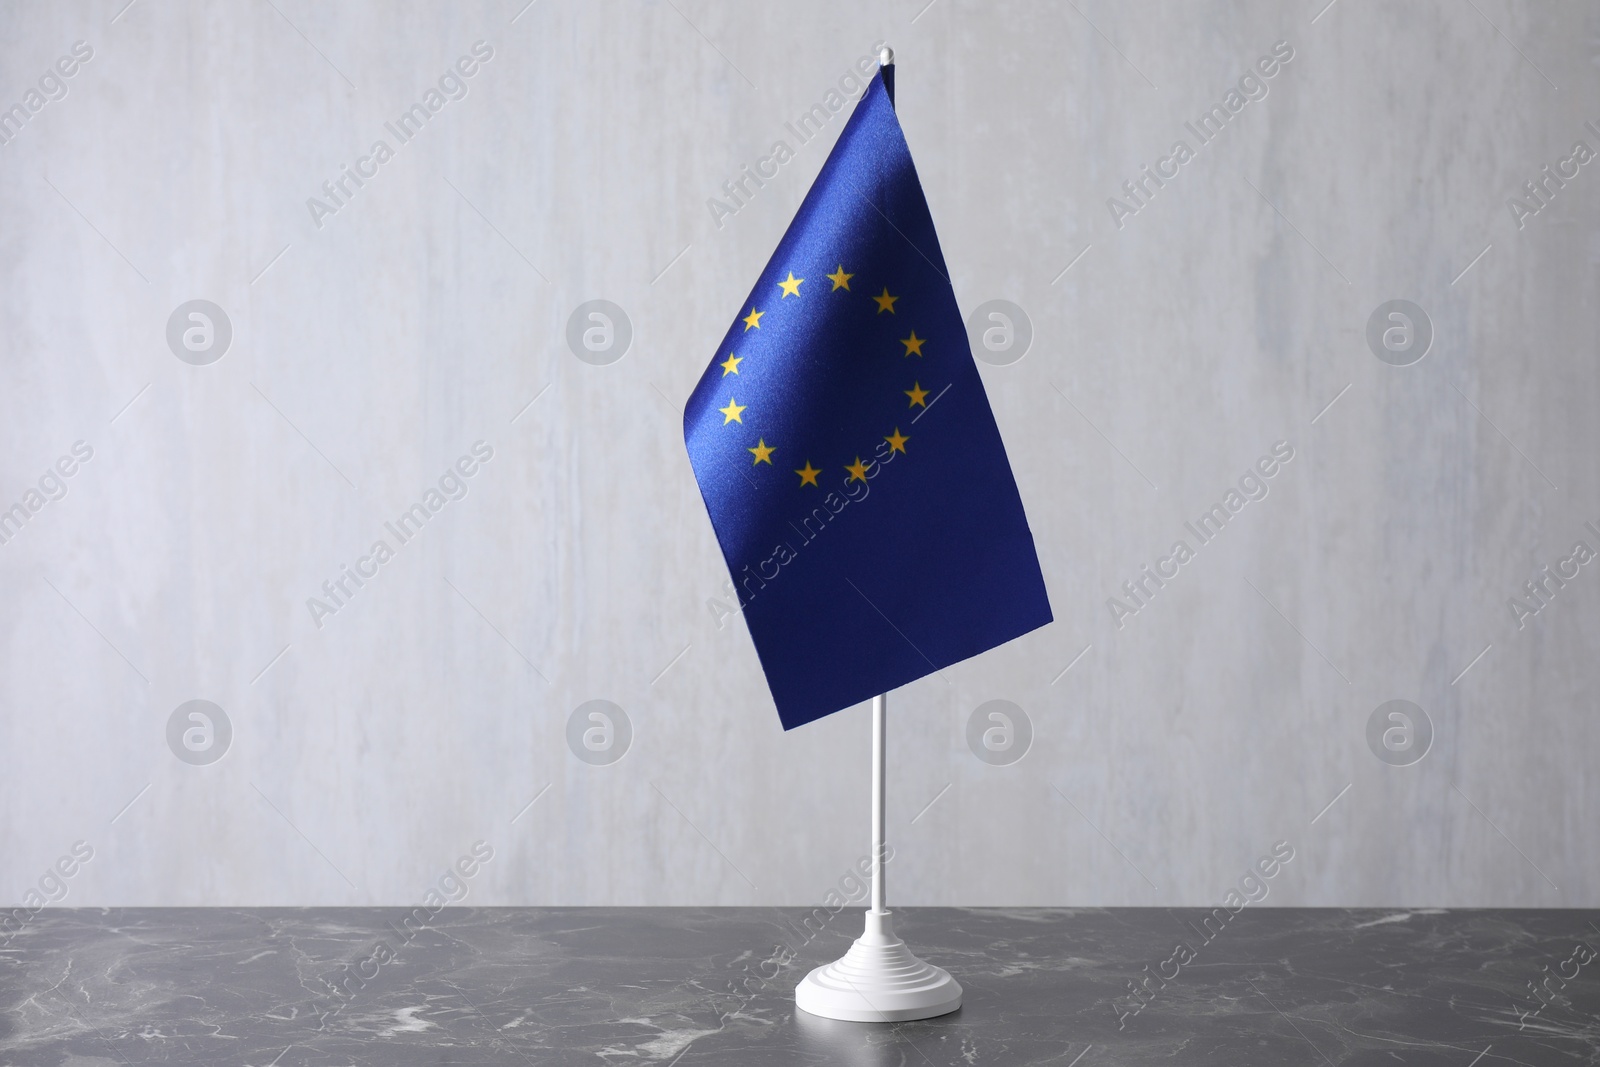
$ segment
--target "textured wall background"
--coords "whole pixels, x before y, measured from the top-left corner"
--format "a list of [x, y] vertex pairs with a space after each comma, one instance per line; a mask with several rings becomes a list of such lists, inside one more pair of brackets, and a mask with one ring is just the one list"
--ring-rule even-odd
[[[1269, 903], [1596, 906], [1598, 566], [1532, 600], [1522, 587], [1599, 537], [1596, 324], [1600, 162], [1531, 198], [1521, 187], [1599, 139], [1600, 15], [1594, 5], [1515, 3], [976, 4], [949, 0], [758, 9], [708, 3], [242, 4], [113, 1], [0, 7], [0, 106], [22, 106], [0, 155], [0, 503], [28, 519], [0, 548], [0, 897], [15, 905], [40, 888], [70, 904], [411, 904], [480, 838], [494, 853], [468, 883], [473, 903], [815, 903], [866, 848], [869, 716], [863, 706], [784, 736], [741, 621], [718, 628], [707, 605], [726, 577], [680, 441], [680, 405], [823, 161], [847, 110], [803, 146], [787, 129], [883, 38], [898, 49], [900, 111], [964, 309], [1001, 298], [1025, 308], [1035, 336], [1024, 359], [983, 370], [1035, 530], [1058, 621], [1021, 641], [897, 692], [891, 702], [892, 903], [1191, 904], [1216, 902], [1278, 840], [1294, 846]], [[315, 620], [307, 605], [480, 440], [493, 457], [334, 614]], [[625, 309], [633, 339], [621, 361], [592, 366], [568, 350], [567, 320], [579, 303], [603, 297]], [[633, 738], [621, 761], [593, 767], [568, 749], [568, 716], [592, 698], [625, 708]], [[1034, 734], [1024, 759], [996, 767], [968, 749], [969, 717], [996, 698], [1019, 706]], [[1424, 359], [1396, 367], [1368, 345], [1368, 318], [1396, 298], [1416, 303], [1433, 333]], [[197, 366], [174, 355], [168, 322], [189, 300], [213, 301], [232, 328], [222, 358]], [[1294, 455], [1207, 545], [1185, 530], [1281, 440]], [[1206, 146], [1187, 129], [1282, 40], [1294, 53]], [[405, 144], [385, 129], [481, 41], [493, 53]], [[1106, 602], [1184, 538], [1196, 554], [1132, 616]], [[781, 139], [795, 157], [730, 216], [707, 203]], [[394, 155], [321, 219], [306, 204], [382, 139]], [[1142, 205], [1120, 189], [1181, 139], [1196, 153]], [[1369, 719], [1391, 699], [1416, 704], [1395, 734], [1369, 745]], [[180, 705], [198, 698], [224, 711], [185, 749]], [[58, 84], [47, 72], [81, 40], [93, 54]], [[46, 873], [81, 840], [93, 855], [64, 879]]]

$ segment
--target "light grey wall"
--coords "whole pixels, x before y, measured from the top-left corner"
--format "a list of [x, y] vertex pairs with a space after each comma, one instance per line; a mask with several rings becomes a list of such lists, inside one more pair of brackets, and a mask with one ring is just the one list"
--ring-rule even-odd
[[[1025, 359], [983, 371], [1034, 528], [1057, 622], [891, 698], [892, 903], [1191, 904], [1215, 902], [1281, 839], [1296, 856], [1270, 883], [1273, 905], [1600, 905], [1595, 833], [1600, 566], [1585, 566], [1520, 628], [1509, 599], [1580, 540], [1599, 550], [1596, 311], [1600, 161], [1586, 165], [1520, 226], [1507, 200], [1580, 141], [1600, 150], [1595, 5], [1514, 3], [981, 4], [951, 0], [797, 6], [574, 2], [409, 5], [115, 1], [0, 8], [0, 104], [16, 103], [80, 39], [94, 54], [0, 151], [0, 508], [15, 504], [79, 440], [94, 454], [0, 551], [0, 898], [15, 905], [78, 840], [94, 852], [66, 881], [68, 905], [414, 903], [476, 839], [494, 848], [466, 899], [487, 904], [815, 903], [866, 848], [868, 712], [858, 708], [784, 735], [741, 621], [717, 628], [707, 604], [726, 576], [683, 451], [679, 407], [822, 163], [846, 113], [805, 146], [785, 130], [882, 38], [898, 49], [899, 108], [964, 309], [1001, 297], [1024, 307], [1036, 334]], [[335, 614], [315, 621], [307, 604], [479, 440], [493, 459]], [[1117, 222], [1107, 200], [1177, 140], [1280, 40], [1294, 56], [1144, 207]], [[1106, 602], [1160, 557], [1279, 440], [1294, 458], [1121, 627]], [[567, 717], [591, 698], [624, 707], [635, 736], [620, 763], [590, 767], [567, 748]], [[619, 363], [590, 366], [567, 348], [568, 315], [596, 297], [625, 308], [634, 339]], [[1021, 762], [992, 767], [968, 750], [968, 716], [994, 698], [1023, 708], [1035, 737]], [[1435, 335], [1422, 361], [1393, 367], [1368, 347], [1368, 317], [1395, 298], [1421, 306]], [[1423, 708], [1434, 739], [1419, 763], [1388, 766], [1366, 740], [1374, 709], [1397, 698]], [[168, 748], [168, 718], [195, 698], [221, 706], [233, 730], [223, 759], [191, 766]], [[220, 361], [191, 366], [168, 347], [168, 318], [191, 299], [221, 306], [233, 337]], [[384, 128], [480, 40], [494, 53], [409, 144]], [[720, 226], [707, 201], [782, 138], [796, 157]], [[396, 155], [317, 226], [306, 201], [382, 138]]]

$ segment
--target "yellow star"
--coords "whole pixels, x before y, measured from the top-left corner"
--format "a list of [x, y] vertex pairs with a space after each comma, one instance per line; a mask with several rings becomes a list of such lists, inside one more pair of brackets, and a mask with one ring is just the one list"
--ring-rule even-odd
[[737, 364], [742, 361], [743, 357], [738, 357], [730, 353], [730, 355], [727, 360], [720, 364], [724, 372], [724, 376], [730, 373], [738, 374]]
[[724, 426], [731, 422], [742, 422], [741, 413], [748, 407], [738, 405], [735, 399], [730, 397], [730, 401], [728, 407], [717, 409], [726, 416]]
[[909, 338], [900, 340], [906, 350], [904, 356], [915, 354], [922, 358], [922, 347], [926, 339], [918, 338], [913, 329]]
[[776, 450], [772, 447], [764, 445], [764, 439], [758, 439], [758, 445], [747, 450], [756, 455], [752, 465], [764, 463], [771, 465], [770, 455]]
[[905, 395], [911, 398], [909, 406], [920, 407], [926, 408], [926, 398], [929, 392], [920, 388], [920, 383], [914, 382], [913, 390], [905, 391]]
[[844, 271], [841, 263], [837, 268], [835, 273], [826, 276], [833, 284], [832, 291], [836, 291], [842, 288], [849, 291], [849, 280], [855, 276]]
[[885, 287], [882, 294], [872, 298], [878, 304], [878, 313], [880, 314], [885, 311], [894, 313], [894, 303], [900, 298], [890, 295], [886, 287]]
[[800, 486], [810, 485], [818, 487], [817, 476], [821, 471], [812, 467], [807, 459], [804, 469], [797, 469], [794, 473], [800, 476]]
[[850, 472], [851, 477], [847, 480], [847, 484], [856, 480], [866, 481], [866, 473], [871, 464], [864, 464], [858, 456], [853, 465], [847, 465], [846, 470]]
[[893, 436], [887, 437], [884, 440], [891, 444], [891, 451], [895, 451], [906, 454], [905, 444], [910, 438], [902, 435], [896, 426]]
[[751, 313], [742, 320], [745, 324], [746, 331], [752, 328], [759, 328], [759, 320], [763, 313], [756, 310], [752, 307]]
[[790, 270], [787, 279], [778, 283], [782, 291], [782, 295], [781, 299], [791, 295], [800, 296], [799, 286], [806, 279], [800, 278], [796, 278]]

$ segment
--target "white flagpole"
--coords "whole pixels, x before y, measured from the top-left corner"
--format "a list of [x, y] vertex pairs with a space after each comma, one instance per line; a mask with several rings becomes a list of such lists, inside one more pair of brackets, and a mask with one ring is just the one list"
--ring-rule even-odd
[[872, 713], [873, 732], [872, 745], [871, 910], [874, 914], [886, 914], [886, 873], [884, 867], [886, 833], [886, 693], [873, 698]]
[[[872, 698], [871, 906], [865, 915], [865, 931], [843, 958], [813, 970], [796, 986], [796, 1006], [807, 1013], [833, 1019], [861, 1022], [896, 1022], [928, 1018], [953, 1012], [961, 1007], [963, 989], [946, 971], [918, 959], [893, 931], [892, 913], [886, 908], [886, 693]], [[880, 53], [880, 67], [887, 68], [894, 64], [893, 51], [885, 46]]]

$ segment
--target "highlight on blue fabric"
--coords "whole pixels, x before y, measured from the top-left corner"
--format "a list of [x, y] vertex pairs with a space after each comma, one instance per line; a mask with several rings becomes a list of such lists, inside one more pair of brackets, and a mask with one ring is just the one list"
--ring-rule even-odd
[[869, 85], [807, 196], [687, 402], [683, 428], [688, 454], [784, 729], [792, 729], [985, 651], [1053, 621], [1036, 550], [1002, 441], [974, 362], [927, 204], [897, 117], [883, 70]]

